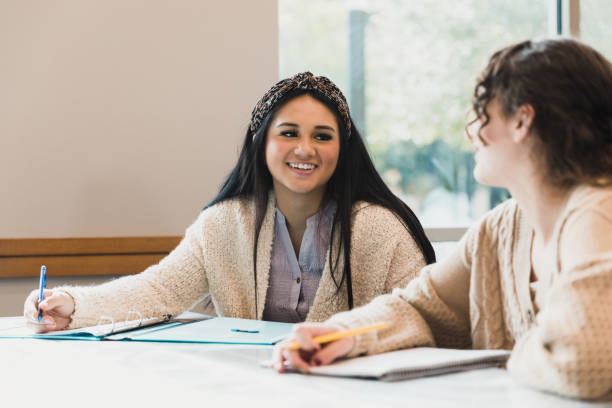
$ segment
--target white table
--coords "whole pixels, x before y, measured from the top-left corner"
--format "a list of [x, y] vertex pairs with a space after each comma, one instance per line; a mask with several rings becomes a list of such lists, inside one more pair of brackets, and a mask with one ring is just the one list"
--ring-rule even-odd
[[563, 398], [533, 390], [516, 383], [502, 369], [490, 369], [391, 383], [375, 381], [287, 374], [281, 375], [270, 369], [261, 368], [258, 363], [271, 357], [271, 347], [203, 344], [179, 344], [134, 342], [25, 340], [3, 339], [0, 343], [0, 365], [1, 407], [31, 406], [36, 407], [103, 407], [125, 406], [172, 407], [188, 406], [257, 407], [489, 407], [501, 408], [611, 406], [612, 403], [589, 403]]

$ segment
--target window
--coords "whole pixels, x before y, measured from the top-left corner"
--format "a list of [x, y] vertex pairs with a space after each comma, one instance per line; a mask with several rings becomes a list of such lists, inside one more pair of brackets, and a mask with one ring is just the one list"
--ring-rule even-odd
[[[586, 41], [611, 56], [612, 46], [607, 39], [612, 37], [612, 27], [602, 15], [612, 16], [612, 3], [607, 0], [488, 0], [428, 0], [412, 1], [390, 0], [279, 0], [279, 71], [282, 79], [304, 70], [329, 77], [346, 93], [355, 122], [367, 143], [378, 170], [389, 187], [415, 211], [426, 228], [442, 228], [461, 232], [472, 222], [509, 195], [505, 190], [482, 186], [472, 178], [473, 160], [470, 146], [464, 136], [464, 127], [476, 77], [485, 66], [491, 52], [513, 42], [573, 31], [579, 27]], [[561, 16], [572, 23], [563, 28]]]
[[609, 40], [612, 39], [612, 25], [609, 23], [612, 18], [612, 3], [608, 0], [580, 0], [579, 7], [575, 13], [579, 15], [574, 19], [579, 21], [579, 25], [574, 35], [580, 37], [581, 40], [592, 46], [606, 56], [607, 58], [612, 60], [612, 42]]

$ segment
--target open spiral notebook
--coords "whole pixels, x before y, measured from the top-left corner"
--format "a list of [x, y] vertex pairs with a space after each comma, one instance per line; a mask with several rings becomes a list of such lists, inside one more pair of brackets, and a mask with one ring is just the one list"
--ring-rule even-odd
[[[316, 375], [370, 379], [385, 381], [397, 381], [471, 370], [478, 369], [504, 366], [511, 353], [507, 350], [472, 350], [418, 347], [373, 355], [341, 360], [329, 365], [318, 367], [309, 367], [310, 374]], [[271, 362], [261, 364], [270, 366]]]

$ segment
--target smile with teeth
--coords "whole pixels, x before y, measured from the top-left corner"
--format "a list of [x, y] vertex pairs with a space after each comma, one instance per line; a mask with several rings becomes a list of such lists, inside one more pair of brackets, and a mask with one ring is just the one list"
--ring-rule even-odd
[[307, 163], [294, 163], [288, 162], [290, 163], [287, 163], [291, 168], [301, 170], [314, 170], [317, 166], [318, 165]]

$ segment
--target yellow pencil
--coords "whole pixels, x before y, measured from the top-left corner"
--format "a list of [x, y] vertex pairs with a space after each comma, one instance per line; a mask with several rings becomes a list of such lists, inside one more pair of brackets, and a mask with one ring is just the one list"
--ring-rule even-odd
[[[379, 329], [387, 328], [387, 323], [382, 322], [378, 324], [366, 327], [345, 331], [341, 331], [317, 336], [313, 338], [313, 341], [319, 344], [327, 343], [341, 339], [350, 336], [352, 336]], [[301, 348], [298, 342], [295, 340], [283, 348], [290, 350], [297, 350]]]

